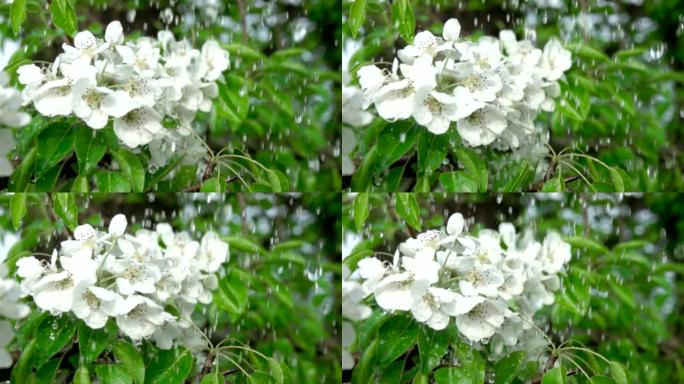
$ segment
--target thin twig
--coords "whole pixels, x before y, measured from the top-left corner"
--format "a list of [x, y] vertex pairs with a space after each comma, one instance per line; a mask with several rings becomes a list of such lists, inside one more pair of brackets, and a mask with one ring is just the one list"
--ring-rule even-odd
[[238, 7], [240, 16], [240, 21], [242, 32], [242, 43], [247, 44], [249, 40], [249, 36], [246, 17], [247, 13], [245, 5], [244, 0], [237, 0]]

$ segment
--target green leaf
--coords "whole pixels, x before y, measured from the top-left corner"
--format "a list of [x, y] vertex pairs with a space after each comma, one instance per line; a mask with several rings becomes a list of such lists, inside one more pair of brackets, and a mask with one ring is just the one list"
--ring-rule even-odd
[[625, 190], [623, 179], [617, 169], [613, 168], [609, 168], [610, 173], [612, 181], [614, 187], [616, 192], [624, 192]]
[[559, 113], [568, 118], [580, 122], [584, 122], [585, 118], [582, 115], [577, 109], [574, 103], [566, 98], [561, 98], [556, 102], [557, 109]]
[[10, 213], [11, 219], [15, 229], [18, 230], [20, 226], [22, 219], [25, 215], [27, 211], [27, 205], [26, 201], [27, 197], [26, 193], [14, 193], [11, 198], [10, 203]]
[[193, 365], [193, 358], [191, 353], [185, 348], [178, 348], [169, 350], [160, 350], [153, 358], [146, 370], [145, 384], [182, 384], [190, 373]]
[[420, 211], [416, 196], [414, 193], [396, 193], [396, 211], [399, 216], [406, 221], [409, 225], [417, 230], [421, 230], [422, 225], [421, 224]]
[[109, 321], [105, 327], [100, 329], [92, 329], [83, 322], [80, 322], [78, 328], [79, 349], [81, 361], [85, 364], [91, 363], [96, 360], [103, 351], [116, 339], [117, 333], [116, 323], [113, 321]]
[[232, 43], [230, 44], [224, 44], [223, 47], [225, 49], [230, 53], [239, 56], [255, 60], [262, 60], [267, 59], [261, 52], [242, 44], [236, 43]]
[[[527, 160], [524, 160], [518, 163], [510, 170], [510, 177], [506, 178], [504, 183], [501, 188], [502, 192], [518, 192], [522, 190], [523, 186], [531, 180], [534, 175], [534, 170], [530, 165]], [[499, 172], [502, 174], [508, 174], [509, 172]]]
[[11, 374], [11, 383], [27, 383], [31, 374], [32, 370], [32, 366], [31, 364], [34, 353], [35, 352], [37, 339], [34, 338], [29, 341], [27, 345], [23, 348], [22, 352], [19, 358], [14, 365]]
[[16, 37], [19, 33], [22, 25], [26, 19], [26, 0], [14, 0], [11, 5], [10, 12], [10, 20], [13, 31]]
[[615, 382], [617, 384], [627, 384], [627, 381], [626, 374], [621, 364], [617, 363], [618, 362], [611, 361], [610, 364], [610, 372], [611, 376]]
[[[118, 365], [108, 364], [99, 364], [95, 366], [95, 371], [96, 375], [102, 384], [132, 384], [132, 379], [130, 375], [126, 373], [122, 367]], [[169, 370], [173, 370], [170, 367]]]
[[436, 331], [426, 326], [422, 326], [418, 333], [418, 341], [417, 341], [420, 359], [420, 371], [426, 374], [428, 374], [439, 365], [447, 351], [450, 340], [450, 335], [448, 331]]
[[57, 358], [49, 361], [41, 366], [37, 373], [36, 380], [36, 384], [52, 384], [57, 380], [54, 380], [56, 374], [61, 362], [61, 358]]
[[37, 152], [36, 173], [41, 174], [48, 170], [61, 161], [73, 151], [74, 136], [74, 130], [66, 123], [61, 122], [52, 124], [38, 134], [37, 141]]
[[259, 245], [243, 237], [235, 236], [227, 236], [222, 238], [225, 241], [230, 245], [231, 249], [235, 249], [250, 253], [266, 253], [265, 249]]
[[17, 192], [26, 190], [31, 178], [37, 158], [37, 147], [32, 147], [19, 165], [14, 171], [10, 178], [10, 182], [8, 188], [9, 191]]
[[424, 130], [419, 136], [417, 147], [417, 158], [418, 168], [417, 172], [422, 175], [429, 174], [441, 166], [447, 154], [449, 147], [449, 143], [447, 135], [436, 135]]
[[275, 380], [276, 384], [283, 384], [285, 379], [283, 371], [281, 366], [279, 362], [273, 358], [269, 358], [268, 361], [271, 374]]
[[415, 17], [410, 0], [395, 0], [392, 6], [392, 22], [393, 26], [397, 27], [400, 35], [407, 43], [412, 43], [415, 33]]
[[583, 43], [577, 44], [569, 44], [565, 45], [565, 48], [574, 54], [585, 59], [593, 60], [598, 61], [605, 62], [609, 62], [610, 58], [603, 52], [588, 45]]
[[129, 151], [119, 148], [117, 149], [111, 149], [110, 151], [114, 159], [119, 166], [119, 168], [122, 173], [130, 183], [132, 192], [143, 192], [145, 188], [145, 170], [140, 160], [137, 155]]
[[37, 342], [35, 355], [33, 360], [37, 365], [41, 365], [48, 361], [52, 356], [59, 352], [68, 345], [71, 345], [72, 339], [75, 335], [77, 326], [75, 321], [68, 315], [64, 315], [60, 317], [49, 317], [44, 320], [37, 329], [35, 337]]
[[377, 171], [379, 161], [381, 156], [377, 147], [378, 146], [373, 146], [366, 154], [361, 164], [352, 177], [351, 186], [352, 191], [360, 192], [369, 190], [372, 185], [372, 179]]
[[201, 384], [223, 384], [225, 383], [225, 379], [223, 375], [218, 369], [215, 369], [203, 377], [200, 383]]
[[393, 384], [400, 383], [404, 372], [405, 361], [401, 360], [397, 360], [389, 365], [383, 372], [379, 384]]
[[477, 192], [478, 188], [477, 181], [470, 175], [462, 171], [456, 171], [454, 172], [445, 172], [439, 175], [439, 181], [441, 185], [442, 185], [447, 192], [457, 192], [461, 193], [466, 192]]
[[366, 0], [355, 0], [350, 9], [349, 18], [349, 26], [352, 37], [356, 37], [365, 19], [366, 9]]
[[509, 384], [513, 382], [525, 358], [525, 352], [518, 351], [510, 354], [497, 362], [494, 369], [495, 374], [495, 380], [494, 384]]
[[411, 318], [400, 316], [395, 316], [383, 324], [378, 331], [379, 346], [378, 344], [378, 364], [382, 366], [389, 364], [403, 354], [416, 343], [416, 339], [418, 328], [417, 323]]
[[120, 364], [123, 371], [127, 373], [131, 377], [133, 382], [137, 384], [143, 384], [145, 380], [145, 367], [142, 356], [136, 347], [129, 343], [119, 339], [112, 348], [112, 351], [116, 359]]
[[247, 117], [249, 110], [249, 94], [247, 91], [249, 88], [247, 80], [234, 74], [225, 76], [225, 82], [219, 82], [219, 89], [220, 103], [219, 112], [226, 117], [233, 123], [240, 124]]
[[80, 175], [86, 175], [96, 168], [98, 163], [103, 157], [106, 151], [106, 147], [103, 136], [96, 130], [91, 129], [87, 127], [80, 127], [76, 130], [74, 144]]
[[274, 192], [278, 193], [279, 192], [283, 192], [282, 189], [279, 177], [278, 176], [274, 171], [270, 169], [266, 169], [267, 175], [268, 173], [269, 184], [270, 184], [273, 191]]
[[369, 214], [369, 195], [366, 191], [365, 193], [360, 193], [354, 198], [353, 205], [353, 214], [354, 222], [358, 231], [361, 231], [366, 221]]
[[111, 193], [111, 192], [118, 193], [122, 192], [124, 193], [131, 192], [131, 186], [129, 182], [125, 176], [120, 172], [101, 171], [97, 171], [94, 175], [95, 183], [100, 192], [104, 192]]
[[545, 373], [542, 380], [542, 384], [566, 384], [567, 380], [566, 375], [562, 372], [560, 367], [556, 367], [551, 369]]
[[70, 193], [53, 193], [54, 209], [56, 214], [72, 232], [78, 225], [78, 208], [75, 201], [74, 195]]
[[227, 189], [227, 183], [224, 177], [217, 177], [210, 178], [203, 182], [200, 192], [225, 192]]
[[[612, 281], [609, 281], [609, 284], [617, 297], [632, 310], [636, 309], [636, 303], [634, 298], [634, 294], [629, 290], [623, 286], [616, 283]], [[612, 365], [611, 368], [612, 371]]]
[[75, 11], [70, 1], [71, 0], [53, 0], [50, 4], [49, 9], [51, 13], [54, 24], [58, 27], [65, 31], [66, 35], [73, 36], [78, 32], [78, 25]]
[[71, 192], [76, 193], [86, 193], [90, 191], [90, 187], [89, 182], [87, 177], [83, 176], [77, 176], [72, 183]]
[[87, 367], [86, 366], [82, 366], [77, 369], [77, 370], [74, 375], [73, 380], [73, 384], [91, 384], [90, 375]]
[[441, 368], [435, 371], [434, 378], [436, 384], [472, 384], [474, 383], [473, 379], [467, 370], [463, 368], [457, 367], [450, 367], [448, 368]]
[[353, 384], [367, 384], [372, 382], [371, 378], [372, 378], [374, 369], [377, 365], [376, 364], [379, 342], [376, 338], [368, 346], [363, 353], [360, 360], [353, 371], [351, 382]]
[[559, 176], [550, 179], [545, 182], [542, 188], [542, 192], [563, 192], [565, 189], [565, 184], [564, 179], [563, 179]]
[[477, 185], [480, 192], [486, 192], [488, 189], [488, 169], [486, 163], [478, 153], [471, 149], [465, 148], [459, 148], [455, 151], [458, 159], [464, 167], [466, 172], [477, 182]]
[[384, 128], [378, 136], [377, 145], [381, 153], [378, 165], [380, 170], [387, 169], [391, 165], [402, 158], [409, 150], [415, 146], [418, 136], [418, 130], [413, 123], [407, 122], [396, 122]]
[[568, 242], [572, 247], [582, 248], [600, 253], [609, 253], [609, 250], [604, 246], [590, 239], [584, 237], [576, 236], [571, 236], [569, 237], [564, 237], [564, 241]]
[[234, 315], [241, 315], [246, 310], [248, 298], [248, 290], [243, 277], [241, 273], [232, 267], [228, 273], [220, 279], [218, 289], [214, 293], [214, 298], [218, 307]]

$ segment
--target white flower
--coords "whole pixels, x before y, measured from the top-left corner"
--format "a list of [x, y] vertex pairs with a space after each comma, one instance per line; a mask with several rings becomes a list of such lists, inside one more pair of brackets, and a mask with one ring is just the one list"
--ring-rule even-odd
[[138, 45], [133, 47], [126, 45], [120, 45], [116, 46], [116, 50], [123, 62], [133, 68], [133, 71], [140, 76], [144, 78], [148, 78], [155, 75], [159, 62], [160, 54], [160, 50], [149, 43], [142, 40]]
[[201, 241], [200, 249], [198, 253], [197, 261], [199, 269], [211, 273], [216, 272], [226, 260], [228, 256], [229, 247], [227, 243], [221, 240], [215, 232], [207, 232], [203, 237]]
[[118, 138], [128, 147], [133, 148], [150, 143], [154, 138], [163, 128], [161, 124], [161, 116], [153, 109], [146, 107], [141, 107], [132, 110], [125, 115], [114, 120], [114, 131]]
[[39, 67], [34, 64], [27, 64], [20, 66], [17, 70], [18, 80], [20, 84], [27, 85], [34, 85], [42, 83], [46, 77], [44, 73]]
[[134, 341], [149, 337], [153, 334], [157, 328], [166, 322], [175, 319], [172, 315], [164, 311], [163, 307], [146, 297], [138, 295], [132, 295], [124, 300], [121, 310], [122, 314], [116, 317], [117, 324], [120, 330]]
[[[414, 40], [412, 45], [409, 45], [397, 52], [397, 56], [403, 63], [412, 63], [418, 59], [425, 56], [432, 58], [437, 54], [453, 47], [451, 41], [444, 42], [441, 38], [435, 36], [429, 31], [422, 31], [415, 35]], [[446, 29], [445, 27], [445, 32], [451, 39], [456, 33], [456, 40], [460, 31], [460, 25], [456, 26], [452, 21]]]
[[503, 323], [506, 312], [505, 305], [500, 302], [491, 300], [486, 300], [474, 306], [474, 307], [465, 313], [456, 317], [456, 324], [460, 333], [473, 342], [480, 342], [493, 336], [497, 330]]
[[469, 296], [482, 295], [492, 297], [496, 297], [499, 293], [498, 289], [504, 282], [504, 278], [501, 272], [497, 268], [489, 266], [476, 266], [471, 272], [466, 275], [464, 279], [459, 281], [459, 286], [462, 293]]
[[378, 90], [372, 97], [379, 115], [386, 120], [391, 121], [408, 118], [412, 115], [415, 103], [415, 98], [417, 93], [427, 93], [434, 89], [436, 85], [436, 69], [432, 64], [432, 59], [428, 56], [422, 56], [414, 61], [412, 65], [404, 64], [401, 65], [401, 71], [405, 78], [389, 82]]
[[123, 29], [122, 24], [118, 21], [111, 21], [107, 26], [105, 32], [105, 41], [111, 45], [109, 46], [114, 46], [122, 44], [124, 40]]
[[229, 55], [227, 51], [221, 48], [219, 44], [214, 40], [208, 40], [203, 44], [201, 52], [202, 52], [202, 57], [206, 66], [206, 73], [204, 77], [208, 81], [213, 81], [218, 79], [221, 75], [229, 66]]
[[556, 39], [551, 39], [546, 44], [543, 51], [541, 70], [546, 79], [553, 81], [560, 79], [565, 71], [567, 71], [572, 66], [571, 53], [563, 47], [561, 43]]
[[367, 291], [372, 291], [377, 284], [385, 275], [387, 271], [387, 268], [382, 261], [374, 257], [371, 257], [360, 260], [357, 264], [359, 275], [366, 281], [362, 284]]
[[[374, 65], [368, 65], [360, 68], [357, 73], [359, 77], [359, 83], [367, 99], [370, 100], [374, 94], [378, 92], [387, 79], [387, 77], [380, 68]], [[363, 107], [364, 109], [368, 106], [364, 103]]]
[[414, 256], [418, 254], [425, 254], [433, 257], [436, 251], [444, 237], [444, 234], [437, 230], [431, 230], [418, 234], [415, 238], [411, 238], [398, 246], [402, 254], [409, 256]]
[[342, 121], [346, 124], [355, 127], [360, 127], [368, 125], [373, 119], [373, 114], [364, 110], [368, 102], [360, 88], [343, 84], [342, 89]]
[[12, 128], [18, 128], [26, 125], [31, 121], [31, 116], [24, 112], [19, 111], [20, 107], [22, 106], [23, 100], [20, 92], [12, 87], [4, 87], [7, 83], [7, 76], [4, 72], [0, 72], [0, 127], [5, 126]]
[[448, 41], [454, 41], [458, 40], [460, 36], [461, 26], [458, 20], [454, 18], [451, 18], [446, 21], [443, 28], [443, 38]]
[[485, 107], [475, 111], [471, 115], [464, 119], [458, 121], [457, 126], [458, 132], [466, 143], [471, 146], [477, 146], [491, 144], [507, 127], [506, 117], [502, 111], [490, 106]]
[[121, 90], [113, 91], [105, 87], [98, 87], [92, 78], [81, 78], [74, 83], [73, 88], [73, 113], [78, 117], [85, 121], [88, 126], [94, 129], [101, 129], [107, 124], [109, 116], [117, 117], [121, 117], [138, 106], [130, 97], [127, 93]]
[[372, 313], [372, 309], [368, 306], [360, 303], [368, 294], [358, 282], [350, 280], [343, 280], [342, 285], [342, 316], [348, 319], [355, 321], [362, 320], [368, 317]]
[[465, 297], [446, 289], [426, 286], [425, 284], [421, 285], [415, 285], [412, 292], [414, 299], [411, 311], [415, 319], [420, 322], [425, 323], [432, 328], [436, 330], [441, 330], [446, 328], [449, 322], [449, 317], [460, 315], [469, 311], [476, 305], [484, 300], [482, 297]]
[[123, 303], [123, 298], [116, 293], [103, 288], [81, 283], [76, 288], [74, 292], [74, 299], [71, 309], [77, 318], [82, 319], [90, 328], [97, 329], [101, 328], [105, 326], [109, 317], [114, 317], [121, 314]]
[[24, 257], [16, 261], [17, 270], [16, 274], [22, 278], [21, 286], [22, 290], [25, 294], [32, 294], [35, 283], [49, 271], [38, 259], [33, 256]]
[[64, 52], [61, 56], [65, 62], [83, 61], [89, 64], [95, 56], [107, 49], [109, 45], [108, 43], [100, 44], [93, 34], [88, 31], [81, 31], [74, 36], [74, 46], [64, 43], [62, 46]]
[[441, 134], [446, 133], [450, 126], [451, 122], [460, 120], [470, 115], [475, 110], [481, 108], [484, 104], [478, 102], [471, 98], [465, 99], [458, 96], [463, 89], [457, 89], [456, 95], [451, 95], [436, 91], [431, 91], [428, 95], [416, 97], [416, 105], [413, 110], [413, 116], [417, 123], [426, 127], [428, 131], [434, 134]]
[[342, 167], [342, 176], [348, 176], [353, 174], [355, 167], [354, 163], [350, 155], [356, 146], [356, 135], [352, 129], [342, 126], [342, 141], [341, 145]]
[[97, 279], [95, 273], [97, 265], [93, 260], [83, 254], [72, 258], [64, 257], [60, 259], [62, 266], [64, 270], [47, 274], [34, 284], [33, 290], [34, 301], [39, 308], [49, 311], [53, 314], [57, 314], [70, 311], [73, 303], [76, 286], [82, 284], [94, 284]]
[[342, 321], [342, 370], [349, 370], [353, 368], [355, 364], [355, 362], [349, 350], [351, 346], [355, 341], [356, 337], [356, 333], [352, 324], [347, 321]]
[[543, 241], [543, 247], [541, 251], [540, 256], [543, 271], [550, 274], [554, 274], [560, 272], [564, 266], [571, 258], [571, 249], [569, 244], [562, 240], [562, 238], [555, 232], [550, 232]]
[[124, 260], [117, 260], [119, 266], [115, 268], [121, 271], [119, 275], [116, 279], [116, 284], [119, 292], [124, 295], [131, 295], [136, 292], [147, 294], [155, 293], [156, 289], [155, 284], [161, 278], [161, 273], [156, 265], [148, 263], [142, 263], [129, 258]]
[[406, 311], [411, 309], [413, 300], [411, 289], [415, 281], [411, 272], [405, 272], [397, 274], [389, 275], [379, 282], [374, 289], [374, 293], [376, 301], [380, 307], [387, 311], [391, 311], [395, 310]]
[[12, 366], [13, 362], [11, 355], [6, 351], [6, 347], [14, 337], [14, 328], [9, 321], [4, 320], [0, 320], [0, 368], [8, 368]]

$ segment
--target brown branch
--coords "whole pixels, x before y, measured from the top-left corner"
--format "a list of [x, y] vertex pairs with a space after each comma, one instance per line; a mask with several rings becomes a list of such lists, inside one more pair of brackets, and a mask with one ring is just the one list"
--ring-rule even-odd
[[207, 165], [203, 174], [202, 180], [201, 182], [191, 186], [183, 189], [183, 192], [196, 192], [200, 191], [202, 184], [207, 180], [212, 177], [214, 171], [216, 166], [216, 162], [210, 161]]
[[200, 377], [204, 377], [206, 375], [211, 371], [211, 367], [213, 364], [214, 359], [214, 355], [213, 354], [209, 354], [205, 360], [200, 375]]
[[240, 16], [240, 21], [242, 32], [242, 43], [247, 44], [249, 40], [249, 36], [246, 18], [247, 14], [246, 8], [244, 0], [237, 0], [238, 7]]
[[552, 178], [557, 168], [558, 164], [555, 160], [552, 160], [549, 164], [543, 178], [531, 186], [530, 189], [531, 192], [537, 192], [541, 190], [546, 182]]

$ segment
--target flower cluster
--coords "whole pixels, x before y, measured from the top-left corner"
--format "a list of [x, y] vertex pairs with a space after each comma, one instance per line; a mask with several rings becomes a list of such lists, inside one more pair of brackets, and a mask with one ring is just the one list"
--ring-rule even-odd
[[413, 43], [398, 51], [390, 72], [371, 64], [358, 69], [359, 83], [369, 101], [366, 107], [373, 105], [380, 116], [389, 121], [411, 118], [434, 134], [442, 134], [448, 131], [452, 122], [456, 122], [458, 133], [468, 146], [491, 145], [500, 150], [515, 149], [525, 145], [532, 135], [536, 139], [534, 121], [540, 110], [549, 111], [554, 109], [554, 99], [561, 94], [558, 81], [571, 66], [571, 55], [558, 40], [551, 39], [541, 51], [529, 40], [518, 41], [511, 30], [502, 30], [498, 39], [487, 35], [476, 42], [460, 40], [460, 24], [455, 18], [445, 22], [442, 37], [434, 36], [430, 31], [422, 31], [415, 36]]
[[410, 311], [415, 320], [437, 330], [445, 329], [453, 316], [458, 331], [469, 341], [484, 344], [494, 339], [496, 345], [513, 347], [534, 327], [533, 316], [542, 306], [554, 303], [553, 291], [559, 289], [560, 281], [558, 276], [571, 256], [571, 247], [556, 233], [549, 233], [542, 243], [535, 241], [530, 234], [519, 236], [511, 223], [501, 223], [498, 231], [483, 229], [475, 236], [464, 233], [465, 220], [460, 213], [455, 213], [448, 220], [446, 231], [430, 230], [399, 245], [393, 265], [389, 265], [374, 257], [362, 259], [358, 264], [358, 274], [363, 280], [362, 286], [367, 294], [372, 294], [380, 307], [387, 311]]
[[31, 119], [30, 115], [19, 110], [22, 104], [22, 97], [19, 91], [12, 87], [8, 86], [9, 78], [5, 72], [0, 72], [0, 177], [9, 176], [12, 172], [13, 167], [6, 157], [9, 152], [14, 148], [14, 139], [10, 131], [6, 129], [1, 129], [6, 127], [13, 128], [23, 127], [29, 123]]
[[[67, 116], [74, 114], [93, 129], [103, 129], [112, 116], [114, 133], [127, 146], [131, 148], [149, 144], [154, 141], [181, 141], [192, 132], [191, 124], [198, 110], [206, 112], [211, 111], [212, 101], [218, 94], [217, 81], [229, 65], [229, 55], [215, 40], [208, 40], [199, 51], [186, 39], [177, 41], [169, 30], [159, 31], [157, 38], [143, 37], [135, 41], [124, 41], [123, 29], [120, 22], [114, 21], [107, 26], [103, 40], [98, 39], [89, 31], [78, 32], [74, 39], [74, 46], [63, 44], [64, 50], [48, 68], [41, 68], [34, 64], [24, 65], [17, 70], [20, 82], [26, 86], [23, 92], [25, 101], [32, 104], [39, 113], [46, 116]], [[163, 119], [169, 119], [176, 122], [177, 129], [164, 129]]]
[[[99, 231], [87, 224], [77, 227], [74, 232], [75, 239], [62, 242], [59, 251], [55, 250], [49, 263], [32, 256], [17, 260], [18, 274], [22, 279], [21, 286], [25, 294], [30, 295], [38, 307], [55, 315], [71, 312], [93, 329], [103, 328], [110, 318], [115, 318], [119, 330], [136, 342], [151, 337], [160, 348], [169, 349], [175, 343], [194, 349], [202, 348], [203, 342], [190, 319], [197, 303], [208, 304], [212, 299], [212, 291], [218, 284], [216, 273], [228, 257], [228, 245], [213, 232], [206, 233], [199, 243], [186, 232], [175, 233], [169, 224], [157, 224], [155, 231], [141, 229], [134, 235], [126, 234], [127, 220], [123, 214], [112, 218], [107, 232]], [[165, 310], [171, 305], [178, 314], [174, 316]]]
[[25, 317], [30, 313], [30, 308], [26, 305], [19, 302], [22, 292], [19, 285], [15, 280], [7, 278], [7, 268], [4, 264], [0, 264], [0, 368], [7, 368], [12, 366], [12, 359], [8, 352], [5, 350], [5, 346], [13, 339], [14, 332], [14, 328], [10, 322], [3, 319], [17, 320]]

